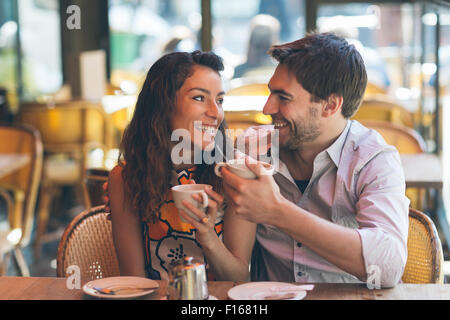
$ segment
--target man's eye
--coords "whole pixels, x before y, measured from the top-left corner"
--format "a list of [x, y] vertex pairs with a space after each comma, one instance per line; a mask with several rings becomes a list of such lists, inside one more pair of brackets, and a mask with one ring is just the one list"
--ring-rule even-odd
[[287, 101], [290, 100], [286, 97], [280, 95], [279, 98], [281, 101]]
[[193, 99], [197, 101], [203, 102], [204, 100], [204, 96], [195, 96]]
[[223, 105], [224, 99], [225, 98], [221, 98], [217, 100], [217, 104], [219, 105]]

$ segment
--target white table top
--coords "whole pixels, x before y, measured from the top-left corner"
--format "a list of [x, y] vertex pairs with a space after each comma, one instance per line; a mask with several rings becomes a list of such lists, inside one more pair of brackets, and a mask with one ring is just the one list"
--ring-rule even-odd
[[27, 155], [19, 154], [0, 154], [0, 178], [5, 176], [26, 165], [30, 160], [28, 156]]
[[441, 158], [435, 154], [424, 153], [422, 154], [402, 154], [400, 155], [405, 174], [406, 186], [414, 188], [431, 188], [442, 189], [443, 185], [443, 174]]

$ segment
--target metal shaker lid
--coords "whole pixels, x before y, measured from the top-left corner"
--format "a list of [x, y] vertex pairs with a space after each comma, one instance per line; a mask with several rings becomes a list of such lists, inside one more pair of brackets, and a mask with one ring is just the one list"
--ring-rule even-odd
[[195, 269], [199, 267], [203, 267], [204, 263], [197, 261], [194, 257], [188, 256], [172, 264], [172, 272], [176, 273], [180, 272], [184, 270]]

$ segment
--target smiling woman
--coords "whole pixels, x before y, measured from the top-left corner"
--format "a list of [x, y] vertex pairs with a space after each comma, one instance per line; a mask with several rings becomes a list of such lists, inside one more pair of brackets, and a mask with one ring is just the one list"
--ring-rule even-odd
[[186, 129], [190, 134], [193, 142], [195, 146], [203, 150], [213, 142], [218, 129], [224, 118], [224, 113], [222, 108], [224, 92], [222, 86], [220, 75], [208, 67], [202, 66], [194, 66], [192, 76], [187, 79], [176, 95], [177, 99], [177, 103], [174, 116], [172, 119], [172, 129]]
[[[124, 134], [121, 144], [121, 158], [118, 166], [110, 173], [109, 190], [113, 236], [120, 267], [121, 275], [145, 276], [155, 279], [168, 279], [169, 264], [190, 255], [200, 261], [206, 260], [202, 248], [207, 243], [217, 242], [222, 232], [222, 216], [217, 213], [224, 199], [212, 189], [221, 190], [220, 182], [214, 174], [214, 167], [205, 163], [194, 165], [193, 158], [183, 158], [184, 162], [176, 164], [171, 161], [171, 152], [175, 144], [171, 139], [172, 132], [182, 129], [189, 142], [189, 149], [203, 152], [212, 145], [210, 152], [215, 153], [216, 132], [222, 132], [219, 136], [224, 137], [225, 126], [222, 105], [224, 92], [219, 72], [223, 70], [222, 59], [215, 54], [196, 51], [192, 53], [177, 52], [163, 56], [150, 69], [138, 99], [133, 117]], [[180, 217], [180, 213], [174, 204], [170, 188], [175, 185], [193, 183], [193, 178], [197, 182], [213, 186], [205, 190], [209, 198], [207, 211], [201, 213], [200, 222], [187, 218], [185, 223]]]

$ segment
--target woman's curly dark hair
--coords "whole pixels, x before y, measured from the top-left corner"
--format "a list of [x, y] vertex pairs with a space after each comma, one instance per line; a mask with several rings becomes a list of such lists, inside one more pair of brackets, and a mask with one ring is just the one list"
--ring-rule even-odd
[[[196, 51], [191, 53], [183, 52], [173, 52], [162, 57], [150, 68], [138, 98], [132, 119], [124, 133], [120, 147], [119, 165], [123, 168], [122, 173], [126, 201], [140, 216], [145, 221], [155, 221], [157, 213], [164, 202], [170, 186], [171, 174], [173, 167], [171, 159], [171, 149], [173, 144], [171, 140], [171, 118], [175, 112], [176, 94], [183, 84], [193, 73], [193, 68], [198, 65], [207, 67], [219, 73], [223, 68], [222, 59], [213, 53]], [[220, 181], [214, 173], [214, 165], [197, 164], [196, 177], [196, 183], [206, 183], [212, 185], [219, 193], [222, 188]], [[224, 120], [219, 128], [224, 138], [226, 125]], [[226, 147], [221, 151], [226, 155]], [[212, 152], [216, 152], [216, 147]]]

